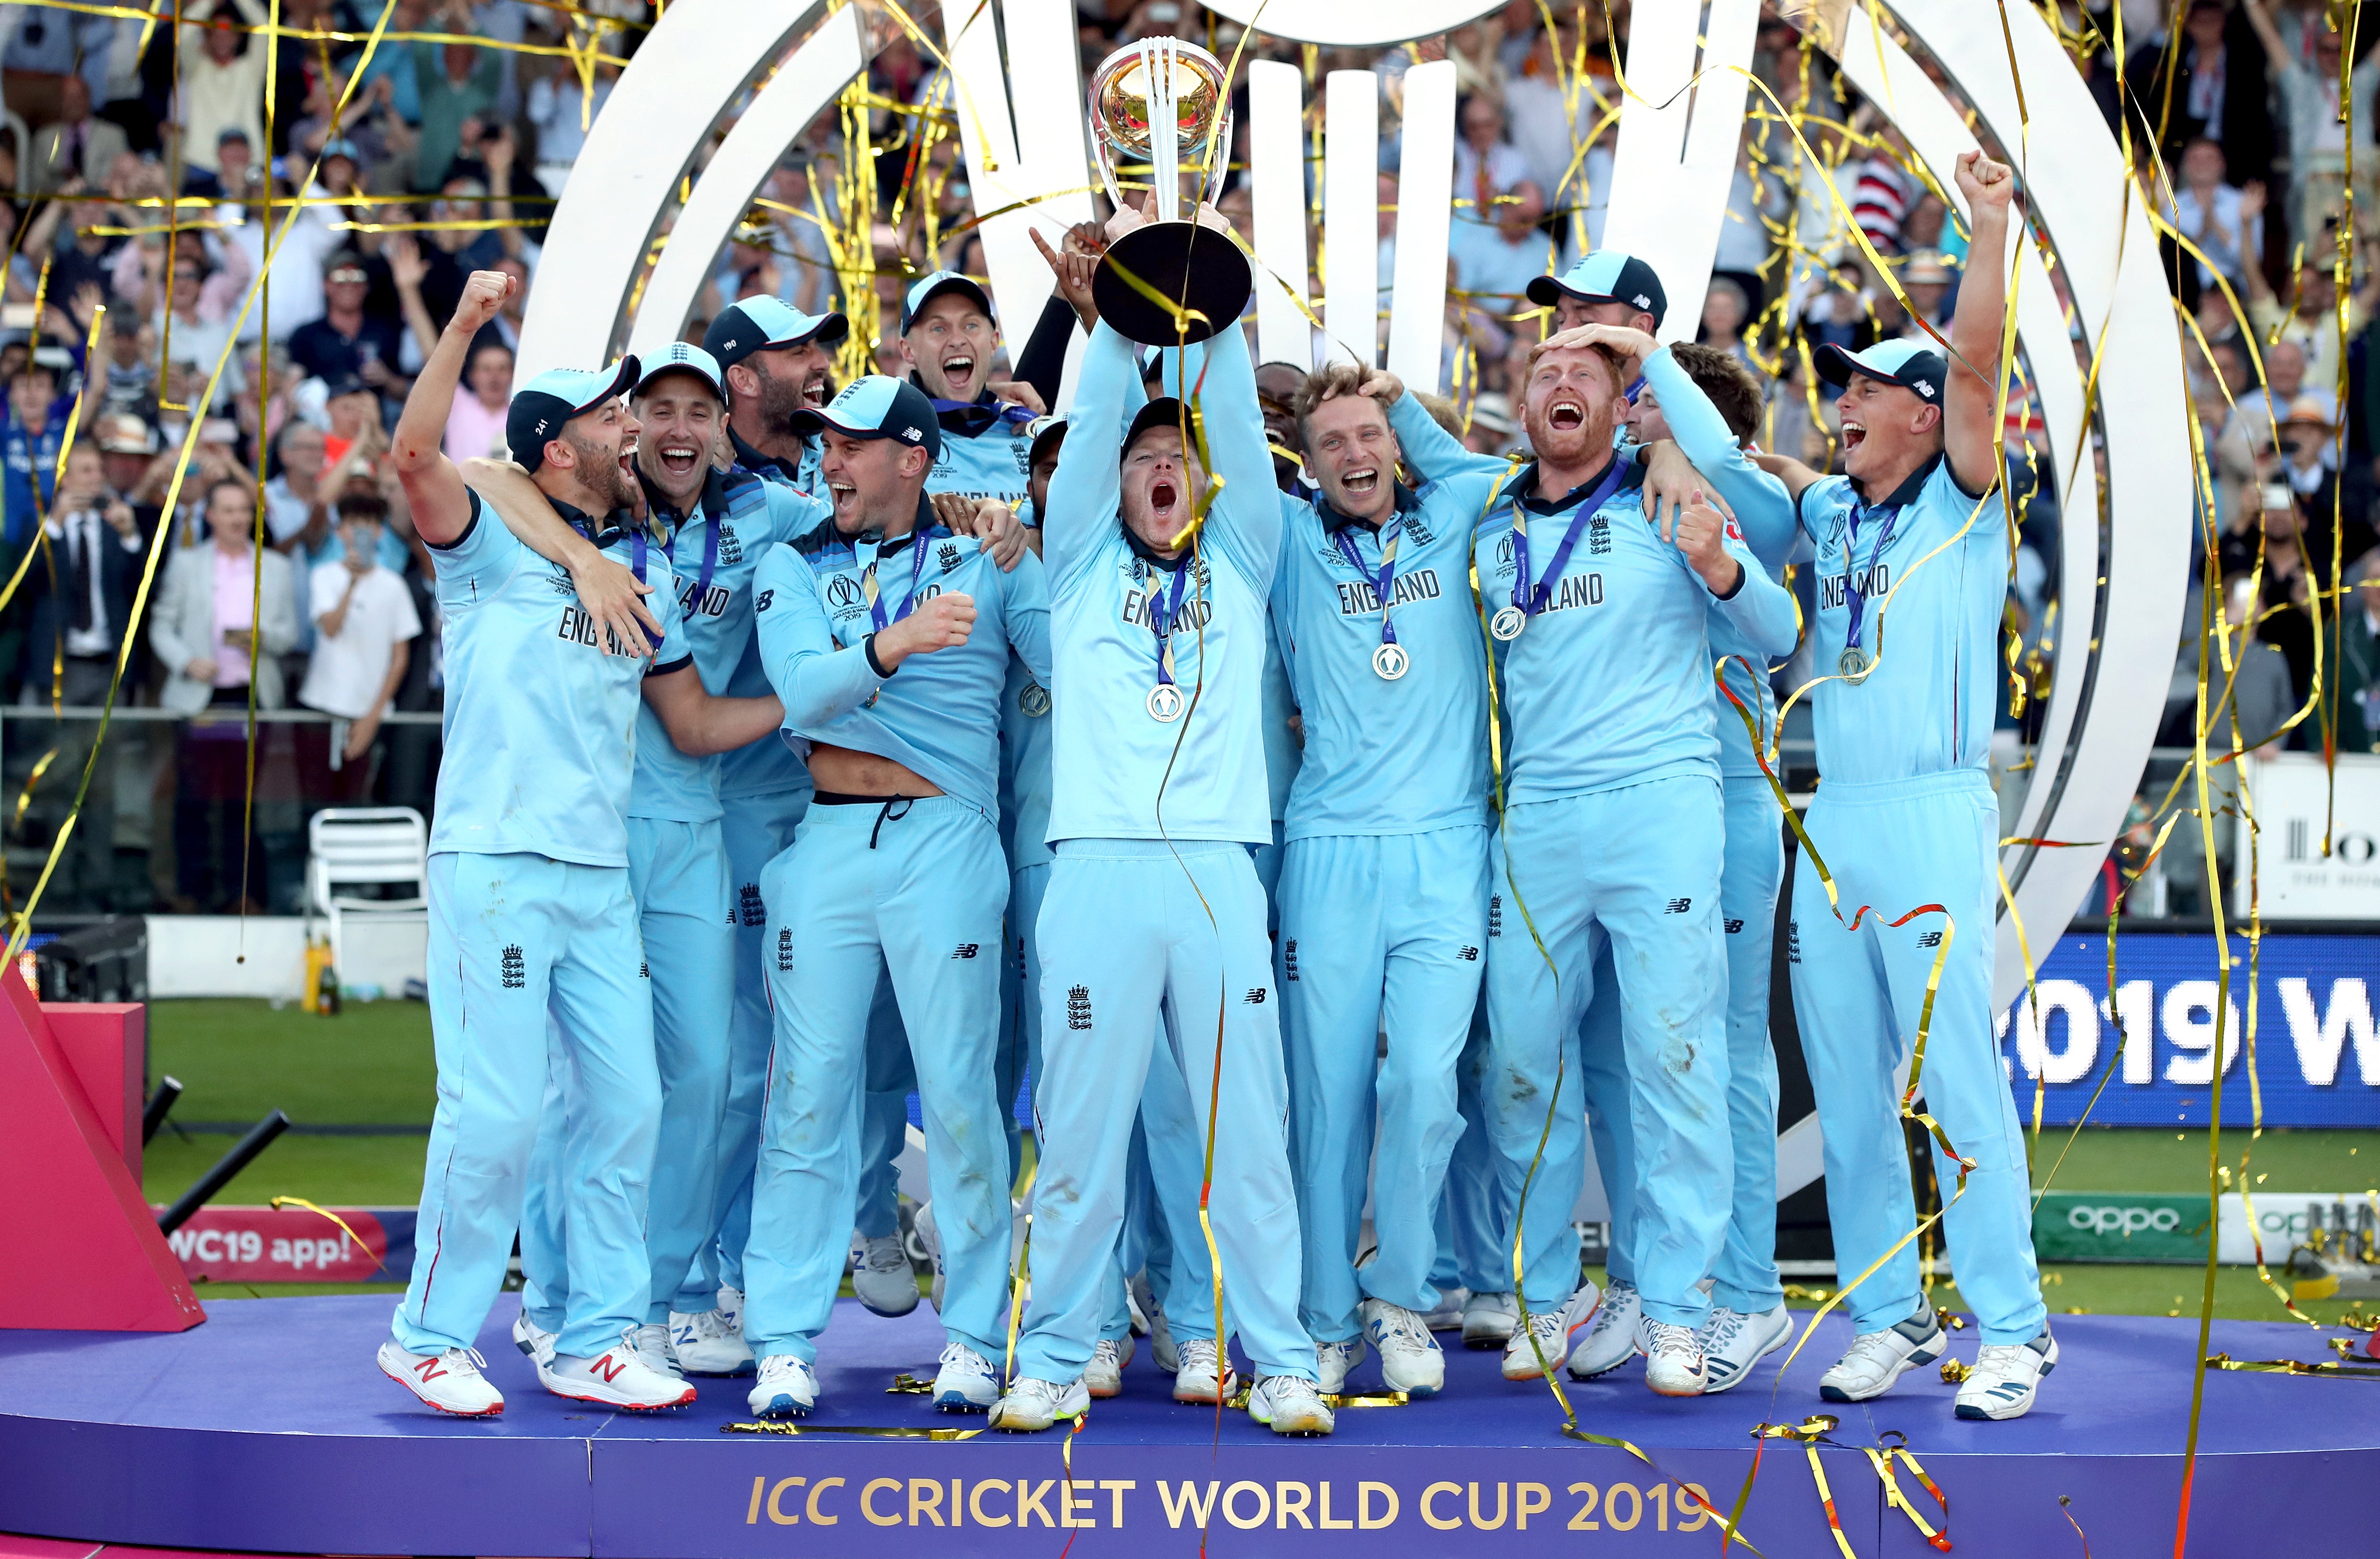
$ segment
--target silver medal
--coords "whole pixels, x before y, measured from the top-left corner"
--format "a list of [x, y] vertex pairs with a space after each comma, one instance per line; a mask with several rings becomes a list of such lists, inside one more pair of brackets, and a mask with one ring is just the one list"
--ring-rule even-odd
[[1850, 646], [1843, 651], [1838, 661], [1838, 672], [1849, 682], [1855, 685], [1863, 682], [1872, 668], [1874, 663], [1862, 649], [1856, 646]]
[[1050, 708], [1050, 692], [1037, 682], [1029, 682], [1019, 690], [1018, 702], [1020, 713], [1029, 718], [1038, 718], [1047, 715]]
[[1151, 718], [1161, 724], [1172, 724], [1181, 717], [1186, 706], [1184, 698], [1177, 686], [1170, 683], [1160, 683], [1150, 689], [1146, 700], [1147, 710]]
[[1518, 607], [1509, 605], [1494, 615], [1490, 621], [1489, 631], [1494, 638], [1500, 641], [1509, 641], [1516, 638], [1525, 626], [1526, 616]]
[[1372, 667], [1381, 679], [1392, 681], [1402, 677], [1409, 668], [1410, 657], [1400, 644], [1384, 642], [1378, 647], [1372, 655]]

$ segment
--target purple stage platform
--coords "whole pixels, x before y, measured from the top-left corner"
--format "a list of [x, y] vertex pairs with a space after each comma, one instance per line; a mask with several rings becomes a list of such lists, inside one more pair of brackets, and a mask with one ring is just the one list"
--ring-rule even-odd
[[[547, 1395], [507, 1338], [516, 1300], [504, 1297], [480, 1343], [509, 1407], [491, 1423], [440, 1419], [380, 1374], [371, 1359], [394, 1301], [380, 1296], [213, 1303], [206, 1325], [175, 1336], [0, 1332], [0, 1531], [128, 1544], [308, 1553], [676, 1556], [1033, 1555], [1196, 1554], [1201, 1504], [1213, 1555], [1659, 1553], [1715, 1551], [1718, 1529], [1682, 1516], [1651, 1470], [1622, 1452], [1567, 1441], [1545, 1385], [1502, 1382], [1491, 1354], [1449, 1349], [1449, 1393], [1428, 1404], [1342, 1410], [1333, 1439], [1283, 1443], [1233, 1413], [1177, 1407], [1143, 1349], [1118, 1400], [1098, 1404], [1073, 1447], [1074, 1499], [1065, 1500], [1060, 1436], [978, 1435], [961, 1442], [818, 1433], [795, 1438], [721, 1433], [746, 1415], [742, 1382], [700, 1380], [700, 1403], [675, 1415], [629, 1417]], [[1842, 1421], [1823, 1458], [1852, 1549], [1861, 1556], [1930, 1553], [1856, 1449], [1898, 1431], [1949, 1498], [1953, 1552], [1966, 1556], [2082, 1554], [2058, 1496], [2063, 1494], [2098, 1556], [2170, 1554], [2196, 1323], [2184, 1319], [2058, 1317], [2064, 1359], [2031, 1417], [2001, 1425], [1956, 1421], [1949, 1387], [1928, 1368], [1872, 1405], [1828, 1407], [1815, 1396], [1816, 1377], [1849, 1339], [1848, 1322], [1831, 1316], [1771, 1397], [1768, 1374], [1727, 1396], [1671, 1403], [1647, 1394], [1634, 1370], [1571, 1391], [1585, 1428], [1630, 1439], [1727, 1509], [1749, 1464], [1753, 1426], [1832, 1410]], [[2292, 1556], [2370, 1554], [2352, 1517], [2380, 1473], [2380, 1386], [2360, 1381], [2215, 1372], [2209, 1376], [2189, 1553], [2221, 1557], [2266, 1549], [2281, 1532]], [[941, 1340], [929, 1309], [886, 1322], [845, 1301], [826, 1341], [825, 1405], [809, 1427], [980, 1428], [886, 1388], [900, 1370], [929, 1374]], [[1743, 1531], [1768, 1559], [1835, 1559], [1803, 1449], [1771, 1441]], [[2242, 1358], [2331, 1358], [2313, 1331], [2265, 1323], [2217, 1323], [2213, 1346]], [[1366, 1363], [1350, 1386], [1378, 1388], [1377, 1363]], [[1951, 1352], [1972, 1361], [1973, 1333], [1960, 1333]]]

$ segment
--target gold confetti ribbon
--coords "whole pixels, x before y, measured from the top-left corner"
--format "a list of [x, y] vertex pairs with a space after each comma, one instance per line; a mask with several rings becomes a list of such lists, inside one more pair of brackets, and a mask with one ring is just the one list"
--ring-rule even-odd
[[773, 1420], [723, 1422], [720, 1427], [721, 1433], [775, 1435], [796, 1437], [829, 1435], [954, 1443], [971, 1440], [987, 1431], [981, 1429], [959, 1429], [892, 1426], [812, 1425]]

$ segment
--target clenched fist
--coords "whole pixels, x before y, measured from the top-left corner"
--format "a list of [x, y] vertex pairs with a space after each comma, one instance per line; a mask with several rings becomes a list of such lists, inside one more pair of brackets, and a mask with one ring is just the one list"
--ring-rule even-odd
[[978, 615], [972, 596], [953, 591], [923, 601], [905, 617], [873, 635], [876, 660], [890, 673], [910, 655], [928, 653], [965, 643]]

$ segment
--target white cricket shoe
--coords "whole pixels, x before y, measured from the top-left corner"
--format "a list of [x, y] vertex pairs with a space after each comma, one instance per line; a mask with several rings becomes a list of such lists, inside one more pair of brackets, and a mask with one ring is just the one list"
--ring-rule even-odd
[[1954, 1413], [1961, 1419], [1996, 1420], [2022, 1417], [2033, 1405], [2040, 1381], [2055, 1370], [2060, 1353], [2057, 1342], [2046, 1325], [2041, 1333], [2027, 1343], [2017, 1345], [1982, 1345], [1975, 1366], [1959, 1389]]
[[1002, 1395], [998, 1370], [988, 1359], [965, 1345], [954, 1342], [948, 1344], [940, 1357], [938, 1372], [932, 1386], [935, 1407], [945, 1412], [979, 1412], [988, 1410]]
[[929, 1300], [936, 1314], [941, 1314], [945, 1290], [945, 1278], [938, 1226], [932, 1214], [932, 1205], [930, 1201], [918, 1204], [914, 1216], [914, 1225], [921, 1245], [927, 1253], [931, 1273]]
[[1716, 1308], [1699, 1335], [1705, 1369], [1704, 1395], [1720, 1394], [1742, 1382], [1759, 1360], [1782, 1346], [1791, 1334], [1792, 1325], [1787, 1307], [1781, 1302], [1767, 1312], [1743, 1312], [1725, 1308]]
[[884, 1318], [903, 1317], [916, 1309], [919, 1297], [915, 1273], [905, 1249], [899, 1233], [865, 1239], [859, 1243], [852, 1273], [855, 1295], [870, 1312]]
[[1122, 1371], [1132, 1357], [1132, 1342], [1128, 1336], [1121, 1341], [1102, 1339], [1096, 1345], [1093, 1355], [1085, 1370], [1082, 1382], [1088, 1395], [1095, 1398], [1110, 1398], [1122, 1395]]
[[516, 1348], [540, 1366], [551, 1364], [556, 1334], [544, 1330], [534, 1323], [525, 1309], [516, 1316], [511, 1334]]
[[1701, 1395], [1706, 1379], [1705, 1362], [1696, 1329], [1662, 1321], [1640, 1313], [1636, 1328], [1636, 1346], [1646, 1358], [1645, 1382], [1658, 1395], [1675, 1397]]
[[414, 1355], [391, 1338], [381, 1345], [376, 1358], [382, 1370], [434, 1409], [460, 1417], [495, 1417], [505, 1407], [503, 1396], [480, 1373], [484, 1361], [473, 1349], [451, 1349], [434, 1356]]
[[759, 1419], [803, 1418], [816, 1406], [820, 1388], [816, 1371], [807, 1361], [787, 1353], [762, 1358], [757, 1363], [756, 1382], [747, 1396], [748, 1409]]
[[555, 1355], [550, 1362], [538, 1365], [539, 1378], [549, 1391], [565, 1397], [632, 1411], [653, 1411], [688, 1406], [697, 1399], [696, 1389], [677, 1376], [656, 1370], [638, 1348], [638, 1328], [624, 1328], [620, 1344], [591, 1358]]
[[1841, 1359], [1821, 1378], [1820, 1396], [1833, 1402], [1861, 1402], [1884, 1394], [1903, 1372], [1937, 1360], [1946, 1346], [1947, 1336], [1934, 1311], [1921, 1300], [1919, 1310], [1902, 1321], [1880, 1331], [1860, 1334]]
[[1339, 1342], [1316, 1344], [1318, 1383], [1320, 1391], [1327, 1395], [1336, 1395], [1343, 1391], [1347, 1375], [1366, 1357], [1366, 1346], [1360, 1336]]
[[1173, 1395], [1176, 1401], [1212, 1406], [1226, 1400], [1237, 1387], [1237, 1376], [1223, 1360], [1216, 1340], [1210, 1338], [1187, 1339], [1178, 1344], [1179, 1361]]
[[1299, 1377], [1280, 1374], [1260, 1376], [1250, 1393], [1247, 1411], [1254, 1421], [1269, 1427], [1276, 1434], [1311, 1436], [1331, 1434], [1335, 1426], [1334, 1415], [1315, 1383]]
[[1463, 1345], [1472, 1349], [1500, 1348], [1509, 1342], [1519, 1319], [1518, 1304], [1512, 1293], [1470, 1293], [1463, 1306], [1460, 1321]]
[[639, 1357], [653, 1371], [677, 1379], [684, 1378], [673, 1349], [669, 1326], [660, 1323], [648, 1323], [637, 1328], [635, 1346]]
[[683, 1373], [735, 1377], [754, 1371], [757, 1360], [741, 1334], [740, 1313], [716, 1309], [695, 1314], [672, 1311], [670, 1323], [673, 1352]]
[[1424, 1314], [1423, 1319], [1427, 1329], [1433, 1332], [1454, 1330], [1462, 1325], [1471, 1296], [1467, 1287], [1451, 1286], [1439, 1291], [1439, 1304]]
[[1032, 1432], [1047, 1430], [1059, 1420], [1074, 1419], [1087, 1411], [1090, 1397], [1080, 1380], [1062, 1384], [1037, 1379], [1019, 1379], [990, 1409], [989, 1427], [1013, 1432]]
[[1572, 1379], [1584, 1381], [1605, 1375], [1636, 1356], [1635, 1331], [1641, 1309], [1640, 1293], [1632, 1282], [1613, 1279], [1605, 1290], [1597, 1316], [1570, 1354], [1566, 1368]]
[[1402, 1392], [1414, 1398], [1434, 1396], [1444, 1385], [1445, 1363], [1443, 1353], [1421, 1313], [1375, 1298], [1366, 1298], [1359, 1307], [1366, 1338], [1380, 1356], [1383, 1382], [1389, 1390]]
[[1501, 1373], [1507, 1380], [1529, 1380], [1542, 1378], [1545, 1369], [1570, 1353], [1573, 1335], [1591, 1321], [1599, 1306], [1600, 1293], [1594, 1282], [1583, 1279], [1580, 1288], [1559, 1309], [1530, 1313], [1525, 1327], [1517, 1325], [1502, 1354]]

